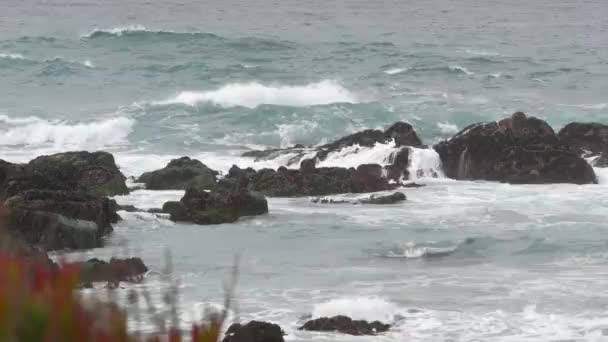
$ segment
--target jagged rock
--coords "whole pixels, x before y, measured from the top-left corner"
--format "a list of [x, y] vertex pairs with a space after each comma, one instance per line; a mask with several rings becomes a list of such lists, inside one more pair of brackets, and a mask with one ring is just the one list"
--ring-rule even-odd
[[70, 152], [38, 157], [26, 164], [13, 164], [2, 162], [0, 168], [4, 169], [4, 177], [0, 176], [0, 182], [3, 186], [2, 190], [6, 196], [14, 195], [22, 191], [31, 189], [54, 190], [84, 191], [99, 195], [111, 196], [128, 193], [124, 175], [119, 171], [112, 155], [106, 152], [86, 152]]
[[594, 160], [594, 166], [596, 167], [603, 168], [608, 167], [608, 150], [607, 150], [603, 152], [602, 153], [598, 158]]
[[146, 210], [140, 209], [132, 205], [117, 205], [116, 209], [117, 211], [136, 212], [142, 212]]
[[254, 194], [243, 188], [237, 189], [232, 189], [222, 188], [215, 191], [207, 191], [202, 189], [192, 188], [187, 189], [183, 198], [178, 202], [166, 202], [163, 206], [163, 212], [170, 214], [170, 219], [174, 221], [180, 221], [191, 222], [202, 225], [228, 223], [235, 222], [239, 217], [246, 216], [261, 215], [268, 212], [268, 205], [266, 199], [262, 196]]
[[[255, 158], [257, 160], [270, 160], [286, 154], [292, 154], [286, 164], [289, 166], [297, 165], [305, 156], [310, 155], [316, 152], [313, 160], [325, 160], [330, 153], [335, 152], [347, 147], [356, 145], [364, 147], [371, 147], [378, 143], [387, 143], [393, 139], [397, 147], [404, 146], [423, 147], [422, 143], [411, 125], [403, 122], [396, 122], [384, 131], [376, 129], [368, 129], [348, 135], [337, 140], [319, 147], [307, 148], [301, 145], [296, 145], [292, 147], [279, 149], [271, 149], [263, 151], [249, 151], [242, 154], [242, 156]], [[407, 171], [407, 161], [405, 157], [405, 168], [402, 164], [397, 172]]]
[[356, 145], [368, 147], [372, 147], [377, 143], [387, 143], [393, 139], [397, 147], [402, 146], [408, 146], [421, 147], [422, 143], [411, 125], [403, 122], [397, 122], [384, 131], [373, 129], [364, 130], [341, 138], [331, 143], [321, 146], [321, 150], [317, 153], [316, 158], [323, 161], [329, 153], [341, 150], [346, 147]]
[[396, 192], [394, 193], [389, 195], [381, 196], [376, 196], [372, 195], [369, 199], [366, 199], [360, 200], [360, 203], [365, 204], [392, 204], [404, 201], [407, 199], [406, 195], [400, 192]]
[[582, 123], [574, 122], [568, 124], [559, 131], [558, 136], [563, 142], [581, 151], [588, 151], [597, 154], [608, 150], [608, 125], [597, 123]]
[[223, 342], [283, 342], [285, 334], [279, 325], [265, 322], [255, 321], [251, 321], [245, 325], [237, 323], [231, 325], [226, 332]]
[[109, 263], [95, 258], [87, 261], [86, 262], [76, 263], [80, 271], [80, 281], [84, 283], [103, 282], [116, 283], [126, 281], [135, 282], [140, 281], [141, 277], [149, 270], [140, 258], [132, 258], [120, 259], [112, 258]]
[[358, 336], [363, 335], [375, 335], [379, 333], [385, 332], [390, 329], [390, 325], [382, 323], [378, 321], [370, 322], [363, 320], [353, 320], [349, 317], [340, 315], [329, 318], [330, 317], [324, 317], [308, 321], [298, 329], [301, 330], [327, 332], [338, 332], [346, 334]]
[[108, 198], [98, 197], [87, 193], [79, 192], [40, 190], [28, 190], [8, 198], [5, 202], [8, 217], [7, 222], [8, 228], [24, 237], [27, 242], [42, 246], [48, 250], [93, 248], [101, 246], [103, 236], [109, 234], [112, 230], [111, 224], [120, 219], [116, 213], [116, 203]]
[[499, 122], [471, 124], [453, 137], [434, 146], [441, 159], [445, 173], [448, 177], [456, 179], [485, 180], [513, 183], [574, 183], [579, 184], [596, 183], [597, 179], [591, 166], [566, 144], [560, 140], [551, 127], [544, 121], [534, 117], [528, 117], [523, 113], [519, 112]]
[[211, 189], [215, 187], [216, 183], [216, 177], [219, 173], [211, 169], [198, 160], [186, 157], [172, 160], [165, 168], [158, 170], [142, 174], [137, 180], [137, 182], [144, 183], [147, 189], [156, 190], [167, 190], [171, 189], [180, 190], [184, 190], [190, 187], [194, 187], [206, 189]]
[[219, 182], [219, 186], [226, 184], [238, 182], [252, 191], [258, 192], [268, 196], [280, 197], [301, 196], [323, 196], [331, 194], [348, 193], [359, 193], [389, 190], [396, 188], [397, 184], [390, 184], [384, 175], [382, 167], [376, 164], [369, 164], [361, 165], [356, 169], [351, 169], [334, 167], [328, 168], [314, 168], [305, 165], [305, 171], [280, 168], [276, 171], [271, 169], [263, 169], [256, 171], [252, 169], [242, 170], [235, 166], [231, 170], [226, 177]]

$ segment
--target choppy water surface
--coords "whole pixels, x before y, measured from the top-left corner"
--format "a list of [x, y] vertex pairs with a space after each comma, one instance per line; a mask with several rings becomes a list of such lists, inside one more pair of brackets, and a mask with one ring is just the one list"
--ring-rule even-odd
[[[232, 164], [275, 167], [287, 162], [283, 159], [259, 163], [238, 156], [243, 151], [253, 148], [323, 143], [360, 129], [384, 127], [398, 120], [409, 121], [428, 144], [451, 135], [471, 122], [497, 119], [518, 109], [544, 118], [557, 129], [572, 120], [607, 122], [608, 106], [608, 4], [604, 1], [375, 1], [182, 1], [4, 0], [0, 8], [0, 159], [23, 162], [39, 154], [78, 149], [112, 151], [127, 177], [161, 167], [171, 158], [184, 155], [196, 157], [215, 169], [226, 171]], [[207, 305], [222, 302], [222, 280], [228, 278], [235, 253], [242, 255], [237, 299], [239, 316], [281, 323], [291, 341], [490, 341], [605, 340], [608, 327], [607, 294], [608, 236], [606, 218], [608, 173], [598, 170], [600, 185], [518, 186], [484, 182], [458, 182], [445, 179], [419, 179], [428, 187], [406, 190], [408, 202], [384, 207], [312, 204], [308, 199], [270, 199], [270, 214], [227, 225], [204, 227], [176, 224], [147, 214], [125, 213], [107, 247], [88, 253], [99, 257], [120, 254], [126, 243], [134, 254], [142, 255], [153, 271], [149, 278], [151, 288], [159, 287], [165, 249], [172, 250], [176, 278], [180, 279], [184, 325]], [[396, 326], [383, 337], [360, 338], [297, 332], [303, 316], [346, 314], [354, 318], [381, 319]], [[350, 166], [365, 162], [384, 162], [391, 145], [329, 156], [326, 165]], [[182, 193], [143, 191], [116, 200], [142, 207], [156, 207]], [[433, 157], [420, 151], [413, 161], [420, 166], [436, 166]]]

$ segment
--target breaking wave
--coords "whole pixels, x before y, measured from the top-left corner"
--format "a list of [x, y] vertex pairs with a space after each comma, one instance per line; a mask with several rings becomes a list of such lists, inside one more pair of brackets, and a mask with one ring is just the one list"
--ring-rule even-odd
[[299, 107], [317, 105], [325, 105], [335, 103], [359, 103], [357, 96], [334, 80], [324, 80], [319, 82], [295, 86], [277, 85], [279, 86], [265, 85], [257, 82], [247, 83], [232, 83], [215, 90], [207, 91], [185, 91], [168, 100], [152, 103], [158, 105], [181, 104], [195, 106], [199, 104], [208, 103], [224, 107], [234, 107], [238, 106], [252, 108], [266, 104]]

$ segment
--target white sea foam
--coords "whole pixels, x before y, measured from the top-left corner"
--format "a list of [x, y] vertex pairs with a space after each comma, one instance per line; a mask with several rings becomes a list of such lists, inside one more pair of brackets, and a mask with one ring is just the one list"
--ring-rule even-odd
[[448, 67], [451, 71], [465, 73], [463, 74], [470, 75], [468, 76], [475, 74], [466, 68], [458, 65], [452, 65]]
[[483, 50], [469, 49], [465, 49], [464, 52], [471, 55], [482, 56], [500, 56], [500, 54], [496, 52], [489, 51]]
[[321, 161], [317, 166], [322, 167], [356, 167], [362, 164], [372, 163], [376, 164], [385, 165], [389, 164], [389, 157], [395, 152], [399, 151], [400, 147], [396, 147], [394, 141], [385, 144], [377, 143], [372, 147], [364, 147], [357, 145], [352, 145], [328, 154], [325, 160]]
[[0, 53], [0, 58], [5, 59], [23, 60], [24, 60], [28, 59], [24, 56], [20, 54], [10, 54]]
[[399, 249], [390, 251], [384, 257], [397, 258], [416, 259], [420, 258], [438, 256], [446, 255], [451, 253], [457, 250], [458, 246], [439, 247], [427, 246], [422, 246], [418, 245], [414, 242], [410, 241], [401, 245]]
[[371, 321], [377, 320], [385, 322], [392, 322], [395, 316], [402, 314], [405, 310], [397, 305], [379, 297], [349, 297], [345, 298], [335, 299], [327, 302], [315, 305], [312, 314], [313, 318], [326, 317], [330, 317], [338, 315], [345, 315], [353, 319], [357, 320], [361, 319]]
[[95, 68], [95, 66], [91, 60], [85, 60], [82, 64], [87, 67], [90, 68]]
[[0, 122], [5, 124], [0, 127], [0, 145], [9, 146], [24, 145], [30, 147], [51, 147], [59, 150], [64, 149], [97, 149], [102, 147], [123, 144], [127, 142], [127, 136], [131, 133], [135, 120], [123, 117], [116, 117], [98, 121], [82, 123], [73, 123], [62, 121], [50, 121], [35, 117], [15, 118], [0, 114]]
[[409, 69], [407, 68], [393, 68], [391, 69], [385, 70], [384, 73], [390, 75], [394, 75], [402, 73], [407, 71]]
[[131, 24], [133, 25], [122, 26], [106, 29], [96, 28], [88, 33], [81, 36], [83, 38], [90, 38], [98, 34], [108, 34], [117, 36], [121, 36], [126, 33], [139, 32], [154, 32], [149, 30], [145, 26], [136, 24]]
[[454, 124], [447, 122], [437, 122], [437, 124], [436, 124], [439, 129], [441, 134], [444, 135], [453, 135], [459, 132], [459, 131], [458, 127]]
[[216, 105], [228, 107], [239, 106], [254, 108], [263, 104], [268, 104], [301, 107], [299, 106], [322, 105], [334, 103], [359, 103], [357, 96], [334, 80], [324, 80], [319, 82], [296, 86], [274, 85], [265, 85], [257, 82], [249, 83], [236, 83], [228, 84], [218, 89], [209, 91], [185, 91], [168, 100], [152, 103], [157, 105], [176, 104], [182, 104], [193, 106], [202, 103], [211, 103]]
[[445, 177], [442, 170], [441, 159], [435, 150], [431, 148], [425, 149], [410, 147], [409, 160], [409, 165], [408, 169], [409, 173], [409, 178], [410, 180], [425, 178], [443, 178]]

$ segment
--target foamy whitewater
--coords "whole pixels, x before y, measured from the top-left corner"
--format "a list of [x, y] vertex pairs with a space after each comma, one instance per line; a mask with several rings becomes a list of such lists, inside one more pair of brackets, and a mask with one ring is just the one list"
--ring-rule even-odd
[[[300, 160], [313, 155], [314, 147], [366, 128], [385, 128], [399, 120], [411, 123], [427, 146], [448, 138], [473, 122], [497, 120], [518, 110], [546, 119], [556, 130], [573, 121], [608, 122], [608, 43], [606, 39], [608, 2], [601, 0], [575, 1], [482, 2], [473, 0], [400, 2], [396, 1], [265, 2], [155, 0], [143, 2], [76, 0], [38, 2], [12, 1], [0, 10], [0, 159], [23, 163], [39, 155], [71, 150], [105, 150], [113, 153], [130, 186], [141, 173], [161, 168], [173, 158], [190, 156], [225, 174], [232, 165], [257, 168], [298, 167]], [[405, 203], [383, 206], [311, 203], [310, 198], [269, 198], [270, 213], [219, 226], [200, 226], [173, 223], [161, 215], [124, 212], [105, 248], [69, 254], [70, 258], [140, 255], [151, 269], [146, 281], [160, 306], [165, 252], [171, 250], [174, 274], [180, 284], [181, 322], [185, 328], [208, 307], [219, 308], [223, 302], [223, 281], [229, 278], [235, 255], [240, 255], [240, 272], [232, 319], [269, 321], [280, 324], [291, 341], [608, 341], [608, 169], [595, 169], [600, 185], [517, 185], [447, 180], [434, 149], [410, 149], [410, 180], [427, 187], [399, 189], [409, 197]], [[337, 315], [389, 323], [392, 330], [378, 337], [357, 337], [297, 331], [307, 318]], [[369, 147], [353, 146], [329, 154], [318, 166], [355, 167], [365, 162], [386, 165], [397, 150], [394, 141]], [[183, 191], [136, 190], [114, 199], [146, 210], [182, 197]], [[252, 149], [288, 147], [298, 143], [308, 147], [307, 152], [257, 161], [240, 155]], [[357, 200], [370, 194], [338, 194], [331, 198]], [[91, 295], [104, 296], [105, 290], [90, 290]]]

